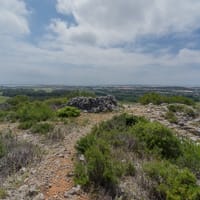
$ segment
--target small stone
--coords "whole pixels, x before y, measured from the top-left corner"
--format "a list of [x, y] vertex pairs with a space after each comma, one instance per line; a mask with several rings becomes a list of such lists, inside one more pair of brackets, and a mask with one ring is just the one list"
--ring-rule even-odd
[[28, 194], [28, 196], [33, 196], [37, 195], [39, 191], [38, 190], [35, 186], [33, 186], [29, 189]]
[[24, 167], [23, 166], [20, 170], [21, 175], [22, 174], [26, 172], [28, 170]]
[[69, 198], [71, 195], [70, 196], [68, 192], [65, 192], [64, 194], [64, 198]]
[[79, 157], [79, 160], [83, 162], [85, 161], [85, 158], [83, 154], [82, 153]]
[[64, 155], [63, 154], [59, 154], [58, 157], [60, 158], [64, 158]]
[[41, 193], [40, 193], [35, 197], [34, 196], [33, 200], [45, 200], [45, 198], [43, 194]]
[[23, 185], [19, 188], [19, 192], [23, 192], [28, 190], [29, 186], [28, 188], [28, 185]]
[[37, 171], [34, 169], [32, 169], [31, 172], [32, 175], [36, 173]]
[[74, 176], [74, 172], [70, 172], [66, 175], [69, 177], [73, 177]]
[[72, 188], [69, 192], [70, 195], [78, 195], [80, 193], [81, 187], [82, 186], [78, 185], [77, 186]]

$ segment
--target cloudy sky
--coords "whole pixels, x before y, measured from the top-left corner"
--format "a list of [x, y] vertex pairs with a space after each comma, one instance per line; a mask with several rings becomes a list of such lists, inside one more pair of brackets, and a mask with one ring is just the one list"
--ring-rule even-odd
[[148, 84], [171, 85], [200, 85], [200, 0], [154, 0], [0, 0], [0, 84], [55, 84], [78, 85], [113, 84]]

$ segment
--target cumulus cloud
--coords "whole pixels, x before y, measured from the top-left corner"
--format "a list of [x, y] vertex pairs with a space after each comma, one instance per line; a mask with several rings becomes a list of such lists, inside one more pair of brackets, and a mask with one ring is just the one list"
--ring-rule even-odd
[[[159, 35], [174, 32], [181, 32], [189, 31], [196, 28], [198, 26], [198, 22], [200, 18], [200, 2], [196, 0], [177, 0], [175, 3], [174, 0], [108, 0], [78, 0], [74, 1], [70, 0], [57, 0], [57, 10], [63, 14], [73, 13], [78, 25], [75, 27], [68, 27], [64, 32], [59, 32], [61, 36], [65, 35], [65, 38], [70, 40], [72, 36], [89, 34], [97, 38], [98, 45], [109, 45], [118, 44], [122, 42], [128, 42], [144, 35], [151, 34]], [[58, 20], [56, 24], [57, 27], [64, 22]]]
[[29, 12], [27, 10], [24, 2], [20, 0], [1, 0], [0, 5], [0, 33], [2, 38], [2, 35], [12, 35], [12, 36], [21, 34], [25, 34], [29, 33], [30, 30], [29, 29], [27, 18]]
[[59, 13], [69, 16], [73, 15], [76, 23], [65, 21], [58, 16], [54, 19], [48, 19], [52, 22], [48, 26], [47, 33], [41, 36], [37, 44], [31, 43], [21, 37], [15, 36], [23, 36], [31, 32], [29, 25], [29, 17], [30, 13], [27, 9], [25, 0], [1, 0], [0, 13], [0, 41], [1, 45], [0, 52], [0, 83], [49, 83], [81, 85], [79, 84], [125, 84], [129, 83], [152, 84], [200, 84], [199, 80], [200, 68], [200, 50], [192, 50], [187, 47], [180, 50], [177, 54], [171, 53], [167, 50], [163, 49], [162, 53], [157, 54], [138, 52], [133, 50], [128, 52], [119, 44], [124, 43], [132, 43], [136, 38], [148, 35], [160, 35], [188, 32], [197, 28], [200, 17], [200, 2], [196, 0], [178, 0], [175, 2], [172, 0], [100, 0], [57, 0], [56, 8]]

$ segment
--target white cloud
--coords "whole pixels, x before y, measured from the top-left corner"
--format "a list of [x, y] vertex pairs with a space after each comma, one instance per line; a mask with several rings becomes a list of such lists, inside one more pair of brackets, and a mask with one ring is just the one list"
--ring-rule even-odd
[[123, 84], [127, 83], [178, 84], [196, 83], [200, 84], [199, 80], [200, 68], [200, 51], [196, 50], [191, 50], [185, 47], [176, 55], [169, 54], [167, 50], [162, 53], [156, 55], [133, 52], [125, 52], [123, 48], [113, 48], [112, 45], [116, 45], [122, 42], [129, 42], [143, 35], [154, 34], [160, 34], [189, 31], [195, 29], [198, 24], [197, 22], [200, 18], [200, 2], [193, 0], [188, 1], [184, 0], [178, 0], [175, 2], [171, 0], [112, 0], [108, 1], [104, 0], [57, 0], [57, 10], [63, 14], [73, 14], [77, 21], [77, 25], [72, 25], [60, 19], [52, 19], [47, 35], [41, 37], [38, 44], [31, 44], [16, 36], [27, 34], [30, 32], [28, 22], [29, 12], [26, 7], [25, 0], [0, 0], [0, 42], [1, 46], [0, 51], [0, 83], [39, 83], [82, 84], [95, 84], [114, 83]]
[[[67, 14], [72, 13], [77, 21], [78, 26], [69, 28], [58, 33], [63, 37], [64, 36], [66, 40], [71, 40], [71, 37], [77, 37], [77, 42], [79, 42], [80, 35], [82, 35], [83, 39], [85, 34], [90, 35], [97, 39], [97, 43], [101, 46], [102, 45], [118, 44], [121, 42], [127, 42], [143, 35], [152, 34], [165, 34], [165, 33], [189, 31], [196, 28], [200, 19], [200, 1], [194, 0], [176, 0], [178, 1], [170, 0], [108, 0], [110, 1], [104, 0], [57, 0], [57, 10], [63, 14]], [[59, 24], [65, 23], [61, 21], [57, 21], [56, 26], [59, 27]], [[87, 35], [86, 37], [86, 43], [87, 41]]]
[[7, 36], [12, 35], [12, 36], [16, 35], [25, 34], [29, 33], [29, 28], [27, 19], [28, 13], [24, 2], [20, 0], [1, 0], [0, 5], [0, 34], [2, 38], [3, 36], [1, 35], [5, 35]]

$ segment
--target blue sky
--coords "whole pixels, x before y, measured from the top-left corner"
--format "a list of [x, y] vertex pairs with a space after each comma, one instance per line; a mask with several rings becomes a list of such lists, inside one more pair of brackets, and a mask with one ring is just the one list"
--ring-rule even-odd
[[0, 13], [0, 84], [55, 84], [78, 85], [115, 84], [149, 84], [172, 85], [200, 85], [200, 2], [195, 0], [177, 0], [175, 5], [173, 0], [95, 0], [1, 0]]

